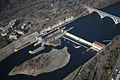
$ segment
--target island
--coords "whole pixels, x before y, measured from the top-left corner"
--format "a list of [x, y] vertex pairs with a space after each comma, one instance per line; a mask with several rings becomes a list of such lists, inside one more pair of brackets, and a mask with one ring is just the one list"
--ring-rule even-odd
[[18, 74], [22, 74], [36, 76], [42, 73], [45, 73], [53, 71], [63, 67], [69, 62], [70, 56], [70, 55], [67, 51], [67, 47], [64, 47], [64, 48], [60, 50], [54, 49], [53, 48], [50, 52], [46, 53], [39, 54], [39, 55], [28, 60], [24, 62], [24, 63], [14, 67], [10, 72], [9, 75], [12, 76]]

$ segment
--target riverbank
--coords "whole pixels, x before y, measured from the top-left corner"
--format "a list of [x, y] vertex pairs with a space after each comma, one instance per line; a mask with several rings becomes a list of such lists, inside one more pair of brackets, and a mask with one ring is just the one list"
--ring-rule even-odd
[[60, 50], [54, 49], [53, 48], [50, 52], [46, 53], [39, 54], [38, 56], [34, 57], [33, 58], [26, 61], [18, 66], [14, 67], [10, 72], [9, 75], [12, 76], [18, 74], [24, 74], [29, 75], [36, 76], [42, 73], [45, 73], [50, 72], [63, 67], [64, 66], [69, 62], [70, 56], [70, 55], [67, 51], [67, 47], [64, 47], [64, 48]]
[[[109, 77], [107, 76], [109, 75], [106, 75], [108, 78], [106, 78], [104, 74], [107, 73], [107, 72], [104, 73], [105, 69], [104, 71], [104, 66], [107, 65], [109, 56], [112, 54], [115, 54], [116, 55], [114, 51], [117, 49], [115, 48], [119, 49], [120, 41], [120, 35], [119, 35], [115, 37], [114, 37], [112, 41], [107, 45], [106, 46], [102, 51], [98, 53], [92, 58], [87, 62], [85, 63], [77, 76], [76, 79], [85, 80], [83, 79], [92, 80], [102, 80], [100, 79], [104, 80], [108, 80]], [[107, 71], [109, 69], [110, 70], [111, 69], [112, 71], [112, 68], [107, 68]], [[113, 65], [113, 61], [112, 64], [113, 68], [114, 66]], [[114, 65], [116, 64], [115, 62]]]

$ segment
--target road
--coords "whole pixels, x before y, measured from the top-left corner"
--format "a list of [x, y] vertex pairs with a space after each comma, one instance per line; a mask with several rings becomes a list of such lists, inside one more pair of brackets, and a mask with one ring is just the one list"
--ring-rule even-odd
[[37, 40], [35, 39], [37, 35], [40, 35], [36, 32], [32, 33], [31, 35], [22, 37], [19, 39], [11, 43], [2, 49], [0, 51], [0, 61], [1, 61], [13, 53], [15, 52], [13, 51], [17, 48], [18, 48], [23, 45], [27, 43], [27, 42], [31, 42], [31, 44], [35, 42]]

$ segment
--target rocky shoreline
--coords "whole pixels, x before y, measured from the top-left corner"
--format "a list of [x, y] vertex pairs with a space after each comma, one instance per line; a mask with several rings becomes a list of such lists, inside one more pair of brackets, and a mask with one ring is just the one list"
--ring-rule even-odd
[[46, 53], [39, 54], [38, 56], [34, 57], [33, 58], [26, 61], [22, 64], [19, 64], [21, 65], [15, 67], [10, 71], [9, 75], [12, 76], [18, 74], [22, 74], [36, 76], [42, 73], [50, 72], [63, 67], [64, 66], [69, 62], [70, 56], [70, 55], [67, 51], [67, 47], [64, 47], [64, 48], [60, 50], [54, 49], [53, 48], [50, 52]]

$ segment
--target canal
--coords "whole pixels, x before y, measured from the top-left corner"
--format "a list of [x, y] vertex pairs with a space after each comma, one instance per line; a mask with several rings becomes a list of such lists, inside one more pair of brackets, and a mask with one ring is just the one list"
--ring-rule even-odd
[[[61, 80], [66, 77], [66, 76], [72, 72], [81, 65], [82, 65], [95, 55], [96, 53], [92, 51], [88, 53], [84, 47], [77, 48], [77, 49], [73, 46], [74, 44], [68, 41], [64, 41], [62, 38], [62, 45], [57, 47], [47, 46], [45, 46], [46, 48], [38, 53], [34, 55], [30, 55], [28, 52], [29, 49], [34, 47], [33, 46], [32, 44], [31, 46], [24, 48], [26, 49], [21, 50], [17, 53], [15, 53], [8, 57], [0, 63], [0, 80]], [[69, 52], [71, 56], [70, 60], [68, 64], [62, 68], [56, 70], [52, 72], [46, 73], [41, 74], [35, 77], [31, 76], [23, 75], [19, 75], [11, 76], [13, 77], [8, 76], [8, 74], [12, 68], [35, 56], [39, 54], [41, 54], [45, 52], [49, 52], [52, 48], [61, 49], [65, 46], [69, 47], [68, 48], [68, 52]], [[110, 40], [115, 36], [118, 34], [120, 34], [120, 24], [116, 25], [114, 23], [112, 19], [108, 17], [101, 19], [99, 15], [97, 13], [93, 13], [78, 19], [74, 21], [67, 25], [65, 26], [68, 27], [75, 27], [69, 32], [71, 33], [82, 38], [87, 40], [91, 42], [96, 41], [106, 44], [108, 44], [102, 41], [104, 40]], [[119, 6], [120, 8], [120, 3], [118, 3], [113, 5], [102, 9], [104, 11], [120, 17], [120, 11]]]

